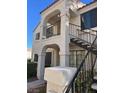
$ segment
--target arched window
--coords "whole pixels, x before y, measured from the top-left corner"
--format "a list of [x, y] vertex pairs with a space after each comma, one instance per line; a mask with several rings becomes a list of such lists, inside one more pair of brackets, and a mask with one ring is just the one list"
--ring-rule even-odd
[[34, 54], [34, 61], [37, 62], [38, 62], [38, 54]]

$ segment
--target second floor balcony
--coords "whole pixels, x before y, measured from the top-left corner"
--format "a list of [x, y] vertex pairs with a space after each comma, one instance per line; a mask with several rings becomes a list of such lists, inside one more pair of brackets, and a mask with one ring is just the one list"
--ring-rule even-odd
[[[92, 28], [83, 30], [83, 29], [80, 28], [82, 27], [71, 23], [70, 22], [69, 27], [68, 34], [70, 38], [71, 40], [71, 38], [76, 37], [82, 39], [91, 43], [92, 43], [92, 42], [94, 39], [96, 35], [97, 31], [97, 29], [96, 31], [97, 27]], [[48, 25], [44, 27], [44, 28], [45, 34], [44, 32], [45, 39], [52, 38], [50, 37], [60, 36], [61, 34], [61, 32], [60, 21], [56, 22], [56, 23], [51, 25], [51, 24]]]
[[[73, 17], [69, 17], [71, 18], [66, 21], [68, 22], [62, 20], [67, 20], [65, 19], [67, 18], [61, 16], [64, 16], [60, 14], [60, 11], [56, 11], [54, 14], [50, 14], [48, 17], [47, 16], [43, 25], [46, 25], [43, 28], [43, 35], [45, 38], [43, 39], [46, 39], [60, 35], [62, 35], [63, 33], [63, 31], [65, 31], [64, 34], [67, 34], [68, 34], [71, 39], [72, 35], [74, 37], [76, 37], [84, 40], [90, 42], [88, 41], [92, 42], [94, 39], [96, 35], [97, 29], [97, 14], [96, 16], [97, 12], [97, 8], [95, 8], [91, 10], [80, 15], [79, 16], [81, 17], [80, 24], [76, 25], [78, 24], [73, 24], [76, 23], [73, 21], [77, 21], [75, 22], [79, 21], [80, 20], [73, 19]], [[73, 20], [72, 22], [70, 21]], [[62, 18], [66, 18], [64, 19]]]
[[55, 36], [60, 35], [60, 28], [61, 30], [60, 25], [60, 21], [57, 22], [53, 24], [48, 24], [48, 25], [43, 27], [44, 31], [44, 36], [47, 38], [45, 39]]

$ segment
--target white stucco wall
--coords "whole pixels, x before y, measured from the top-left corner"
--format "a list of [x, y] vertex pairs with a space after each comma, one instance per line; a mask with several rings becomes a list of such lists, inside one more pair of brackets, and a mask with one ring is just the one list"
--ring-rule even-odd
[[80, 14], [76, 15], [78, 16], [72, 17], [70, 19], [70, 23], [80, 26], [81, 26], [80, 18]]

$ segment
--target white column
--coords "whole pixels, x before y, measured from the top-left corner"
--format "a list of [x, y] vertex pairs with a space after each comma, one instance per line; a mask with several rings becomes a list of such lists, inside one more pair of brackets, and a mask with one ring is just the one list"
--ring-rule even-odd
[[65, 3], [62, 8], [61, 11], [61, 39], [62, 37], [61, 45], [60, 49], [61, 47], [60, 52], [59, 55], [60, 53], [60, 66], [69, 66], [69, 44], [70, 40], [69, 33], [69, 17], [70, 19], [69, 9], [67, 5], [66, 7], [66, 0]]
[[54, 49], [53, 56], [53, 66], [57, 66], [57, 50]]
[[45, 57], [46, 53], [44, 52], [42, 52], [40, 56], [39, 54], [38, 60], [37, 73], [37, 75], [38, 79], [43, 80], [44, 79], [44, 75], [45, 63]]
[[69, 65], [69, 54], [65, 53], [59, 53], [60, 57], [60, 66], [63, 67], [68, 67]]
[[42, 31], [41, 35], [41, 38], [44, 39], [46, 38], [46, 29], [47, 23], [45, 18], [42, 18], [41, 25], [42, 23], [41, 28], [41, 33]]

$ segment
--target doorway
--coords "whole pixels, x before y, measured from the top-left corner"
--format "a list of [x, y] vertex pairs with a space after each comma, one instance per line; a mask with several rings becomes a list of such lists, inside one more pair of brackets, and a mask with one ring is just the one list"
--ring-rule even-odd
[[45, 61], [45, 67], [51, 67], [51, 60], [52, 52], [46, 52]]

